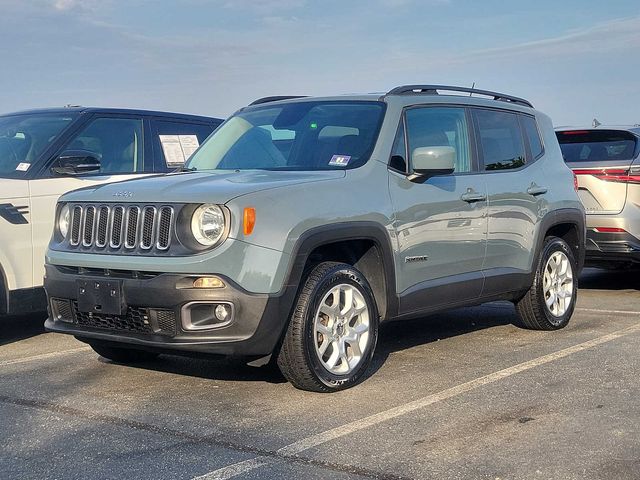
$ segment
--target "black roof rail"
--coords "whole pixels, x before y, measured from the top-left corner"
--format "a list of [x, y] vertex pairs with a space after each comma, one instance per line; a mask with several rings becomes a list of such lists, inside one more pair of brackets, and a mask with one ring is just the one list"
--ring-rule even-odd
[[522, 98], [500, 93], [472, 88], [442, 85], [405, 85], [394, 88], [385, 95], [397, 95], [420, 94], [439, 95], [438, 90], [464, 93], [475, 94], [491, 97], [495, 100], [507, 102], [533, 108], [533, 105], [528, 101]]
[[304, 96], [299, 95], [297, 96], [273, 96], [263, 97], [256, 100], [249, 104], [252, 105], [257, 105], [281, 100], [285, 100], [299, 98], [303, 98], [307, 96]]

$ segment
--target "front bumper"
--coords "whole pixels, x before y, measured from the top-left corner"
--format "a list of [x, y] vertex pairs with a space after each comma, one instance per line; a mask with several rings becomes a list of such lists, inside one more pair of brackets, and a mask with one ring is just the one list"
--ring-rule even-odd
[[[86, 342], [102, 342], [125, 344], [131, 347], [154, 351], [176, 353], [195, 353], [252, 356], [268, 355], [273, 351], [279, 340], [290, 312], [292, 297], [288, 294], [253, 294], [244, 290], [226, 278], [220, 276], [226, 284], [225, 288], [207, 289], [188, 288], [199, 275], [177, 274], [170, 273], [156, 274], [128, 271], [115, 271], [46, 265], [45, 288], [47, 294], [49, 313], [45, 326], [48, 331], [73, 335]], [[126, 308], [123, 315], [88, 314], [78, 309], [78, 281], [116, 281], [122, 284], [122, 293]], [[185, 305], [194, 303], [225, 302], [233, 304], [233, 317], [229, 323], [210, 330], [187, 331], [181, 323]]]

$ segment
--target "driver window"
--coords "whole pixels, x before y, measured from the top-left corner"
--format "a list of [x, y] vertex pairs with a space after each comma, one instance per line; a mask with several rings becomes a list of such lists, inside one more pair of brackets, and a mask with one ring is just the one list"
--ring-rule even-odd
[[456, 154], [455, 173], [464, 173], [472, 171], [467, 121], [464, 108], [450, 107], [426, 107], [422, 108], [411, 108], [406, 111], [406, 122], [408, 135], [409, 153], [410, 158], [416, 148], [424, 147], [443, 146], [454, 147]]
[[84, 150], [94, 153], [99, 158], [101, 165], [100, 171], [95, 175], [136, 173], [144, 172], [143, 143], [143, 125], [141, 119], [112, 118], [97, 118], [90, 123], [70, 141], [65, 150]]

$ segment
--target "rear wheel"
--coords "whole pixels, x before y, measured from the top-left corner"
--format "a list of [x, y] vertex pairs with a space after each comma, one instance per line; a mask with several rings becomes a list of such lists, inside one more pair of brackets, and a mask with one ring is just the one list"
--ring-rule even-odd
[[378, 332], [378, 314], [371, 288], [361, 272], [350, 265], [332, 262], [324, 262], [315, 267], [306, 278], [296, 301], [291, 319], [276, 361], [282, 373], [295, 387], [305, 390], [320, 392], [330, 392], [348, 388], [356, 384], [362, 379], [374, 353]]
[[533, 284], [523, 298], [516, 302], [516, 308], [523, 326], [527, 328], [541, 330], [555, 330], [565, 327], [568, 323], [574, 310], [577, 294], [577, 279], [574, 275], [577, 270], [575, 258], [570, 248], [565, 241], [557, 237], [548, 237], [545, 241], [536, 270]]
[[137, 363], [149, 361], [157, 358], [158, 354], [151, 352], [127, 348], [109, 346], [101, 344], [89, 343], [92, 349], [101, 356], [109, 360], [119, 363], [127, 364], [128, 363]]

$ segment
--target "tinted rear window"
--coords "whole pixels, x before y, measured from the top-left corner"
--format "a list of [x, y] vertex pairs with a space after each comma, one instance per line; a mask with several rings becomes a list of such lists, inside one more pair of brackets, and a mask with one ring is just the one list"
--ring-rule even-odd
[[610, 130], [577, 130], [575, 131], [568, 131], [556, 132], [564, 157], [566, 162], [597, 161], [603, 161], [610, 160], [615, 161], [632, 159], [636, 151], [637, 139], [632, 133], [626, 131]]
[[501, 170], [518, 168], [524, 166], [526, 161], [524, 144], [518, 116], [513, 113], [503, 111], [478, 109], [474, 111], [478, 127], [481, 151], [484, 163], [485, 170]]

